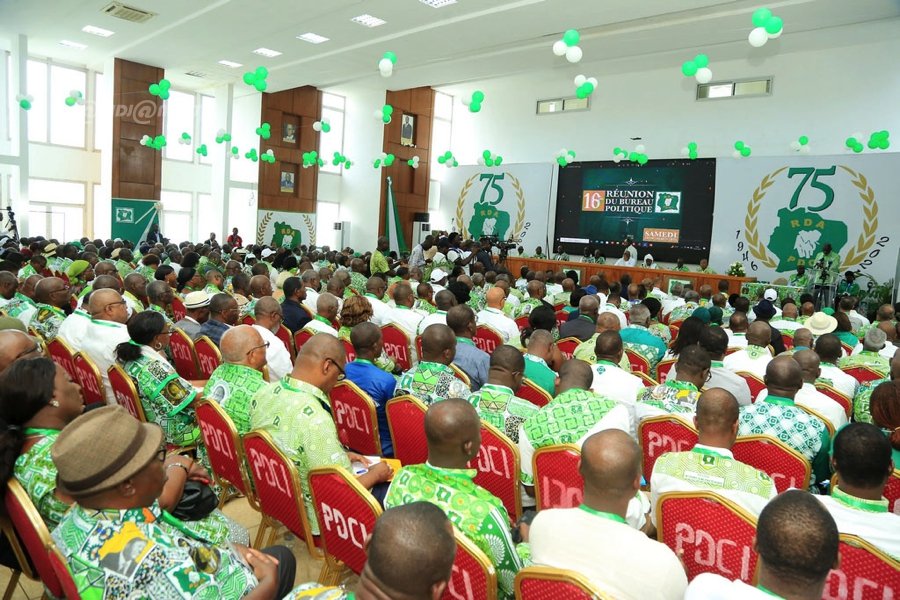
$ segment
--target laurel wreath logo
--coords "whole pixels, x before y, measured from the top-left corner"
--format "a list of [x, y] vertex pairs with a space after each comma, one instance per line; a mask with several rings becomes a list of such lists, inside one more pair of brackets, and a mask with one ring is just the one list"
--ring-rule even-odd
[[316, 241], [316, 229], [311, 220], [307, 214], [303, 214], [302, 217], [305, 224], [307, 228], [309, 236], [309, 245], [315, 245]]
[[[521, 184], [518, 179], [509, 172], [505, 172], [512, 186], [517, 199], [517, 207], [516, 218], [511, 235], [514, 239], [520, 239], [524, 232], [525, 218], [526, 214], [525, 207], [525, 196]], [[463, 208], [469, 191], [480, 174], [477, 174], [467, 179], [460, 191], [457, 201], [457, 205], [455, 219], [458, 231], [461, 232], [464, 239], [469, 239], [469, 232], [465, 225]]]
[[273, 216], [273, 212], [266, 212], [262, 218], [257, 228], [256, 237], [256, 244], [261, 245], [265, 244], [265, 233], [268, 223], [272, 220]]
[[[869, 186], [865, 176], [846, 166], [839, 166], [853, 178], [851, 183], [860, 190], [859, 196], [863, 203], [863, 211], [865, 218], [862, 230], [856, 242], [843, 262], [841, 269], [846, 269], [862, 262], [874, 243], [878, 224], [878, 208], [874, 190]], [[757, 227], [759, 210], [767, 189], [773, 185], [776, 177], [788, 168], [783, 167], [763, 177], [759, 186], [755, 189], [747, 208], [747, 215], [745, 219], [745, 235], [751, 255], [767, 267], [774, 269], [778, 262], [771, 258], [764, 244], [759, 238]]]

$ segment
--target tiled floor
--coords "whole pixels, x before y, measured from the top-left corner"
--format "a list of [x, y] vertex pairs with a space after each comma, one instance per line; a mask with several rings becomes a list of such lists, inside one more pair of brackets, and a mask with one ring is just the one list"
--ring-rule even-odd
[[[297, 560], [297, 572], [295, 584], [306, 582], [315, 581], [318, 577], [324, 561], [315, 559], [309, 556], [305, 542], [299, 540], [282, 528], [279, 532], [277, 544], [285, 545], [291, 548]], [[224, 509], [225, 513], [248, 529], [252, 543], [256, 535], [260, 519], [259, 514], [250, 507], [244, 498], [238, 498], [228, 503]], [[36, 600], [41, 598], [43, 591], [43, 587], [40, 583], [29, 580], [23, 576], [12, 595], [14, 600]], [[0, 595], [5, 591], [11, 576], [10, 570], [4, 567], [0, 567]], [[352, 574], [346, 582], [351, 588], [356, 579]]]

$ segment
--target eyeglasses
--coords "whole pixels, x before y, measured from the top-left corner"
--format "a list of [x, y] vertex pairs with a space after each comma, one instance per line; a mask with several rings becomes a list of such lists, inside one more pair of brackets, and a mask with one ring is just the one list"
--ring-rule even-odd
[[344, 380], [346, 377], [344, 369], [333, 359], [329, 358], [326, 358], [326, 361], [328, 361], [332, 363], [337, 368], [340, 373], [337, 380], [340, 381]]
[[706, 378], [706, 382], [709, 382], [712, 378], [712, 374], [711, 370], [709, 370]]
[[170, 336], [174, 334], [174, 330], [170, 329], [166, 329], [166, 330], [161, 331], [159, 335], [166, 335]]
[[268, 349], [270, 345], [270, 341], [269, 343], [268, 341], [263, 344], [252, 348], [245, 354], [248, 356], [255, 351], [263, 348]]
[[36, 342], [34, 347], [28, 349], [22, 352], [16, 356], [13, 362], [20, 359], [27, 357], [30, 355], [38, 355], [42, 354], [42, 349], [39, 343]]
[[110, 307], [118, 305], [126, 305], [126, 301], [122, 300], [122, 301], [113, 302], [108, 304], [104, 306], [104, 310], [105, 310]]
[[167, 451], [166, 446], [161, 446], [155, 456], [158, 461], [163, 462], [164, 462], [167, 456]]

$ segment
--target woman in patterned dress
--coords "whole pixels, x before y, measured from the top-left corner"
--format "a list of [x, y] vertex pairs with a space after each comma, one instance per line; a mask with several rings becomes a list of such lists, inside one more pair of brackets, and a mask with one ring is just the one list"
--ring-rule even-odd
[[[84, 408], [80, 387], [72, 381], [64, 369], [46, 357], [16, 360], [0, 377], [0, 476], [5, 481], [13, 474], [25, 490], [49, 529], [53, 530], [72, 503], [72, 499], [56, 489], [57, 469], [51, 458], [51, 449], [61, 430], [82, 413]], [[247, 543], [249, 536], [245, 530], [217, 510], [201, 521], [185, 522], [189, 528], [217, 543], [228, 541]], [[159, 503], [165, 508], [172, 509], [181, 498], [184, 482], [180, 477], [168, 477]], [[175, 465], [188, 471], [190, 478], [209, 478], [204, 469], [183, 456], [169, 455], [166, 466]]]
[[[373, 317], [373, 310], [371, 305], [367, 299], [363, 296], [352, 296], [344, 301], [339, 320], [341, 325], [338, 334], [339, 340], [350, 342], [350, 336], [352, 328], [356, 325], [363, 322], [367, 322]], [[392, 359], [383, 352], [374, 362], [377, 367], [389, 373], [394, 373], [397, 369], [396, 365]]]

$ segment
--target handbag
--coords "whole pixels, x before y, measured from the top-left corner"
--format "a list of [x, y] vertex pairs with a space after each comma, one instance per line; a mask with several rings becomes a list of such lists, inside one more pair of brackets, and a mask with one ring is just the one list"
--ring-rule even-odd
[[184, 485], [181, 498], [171, 512], [172, 515], [184, 521], [197, 521], [206, 518], [218, 507], [219, 499], [208, 485], [195, 481], [187, 481]]

